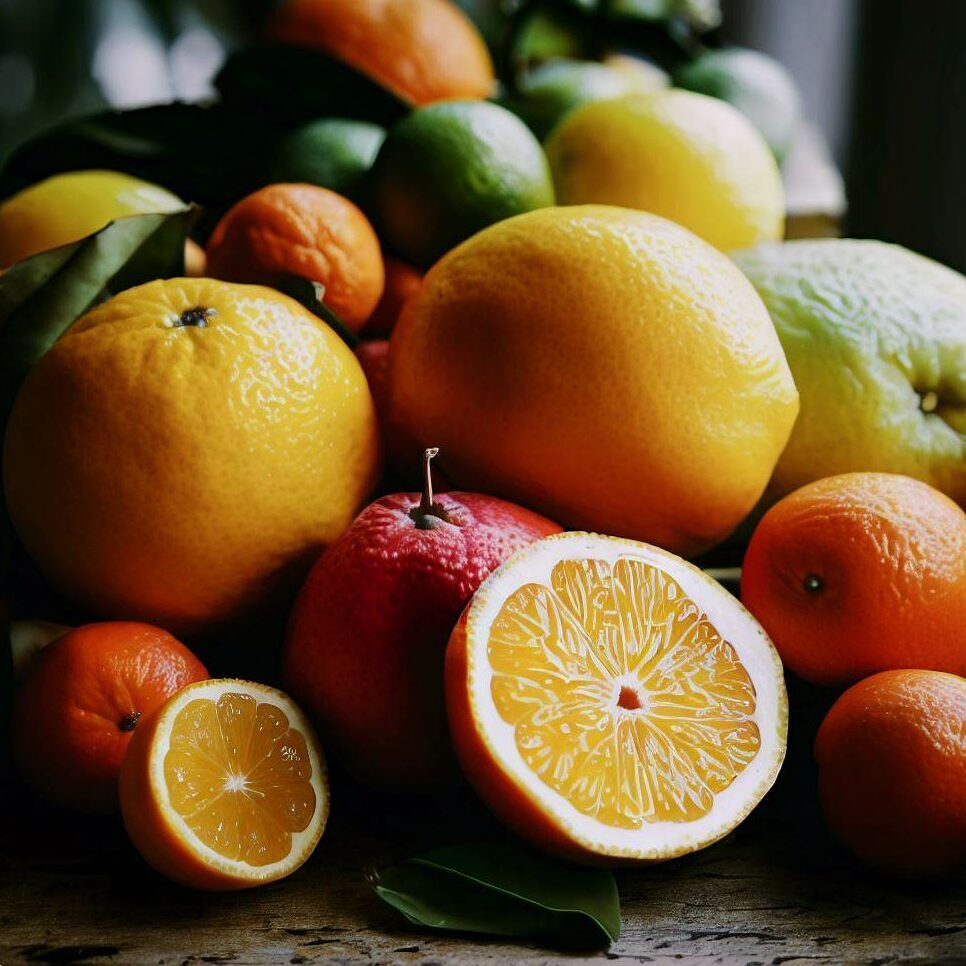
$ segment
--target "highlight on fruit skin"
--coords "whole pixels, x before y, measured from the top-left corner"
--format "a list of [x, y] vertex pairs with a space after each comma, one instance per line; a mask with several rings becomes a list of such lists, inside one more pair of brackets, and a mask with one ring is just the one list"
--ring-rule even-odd
[[217, 678], [184, 688], [136, 731], [121, 769], [120, 794], [123, 822], [132, 842], [148, 863], [168, 878], [191, 888], [216, 891], [245, 889], [276, 881], [294, 872], [313, 852], [325, 828], [329, 810], [329, 791], [325, 758], [310, 724], [295, 703], [285, 694], [263, 684]]
[[479, 795], [508, 826], [540, 848], [580, 861], [616, 863], [661, 862], [708, 846], [736, 828], [772, 786], [784, 759], [787, 730], [787, 702], [780, 660], [766, 634], [749, 613], [715, 581], [682, 559], [650, 545], [588, 533], [566, 533], [545, 538], [515, 554], [481, 586], [452, 634], [446, 657], [446, 695], [450, 730], [461, 766]]
[[822, 723], [815, 742], [815, 756], [818, 763], [820, 801], [825, 818], [835, 835], [865, 863], [885, 875], [913, 879], [943, 878], [966, 870], [966, 679], [953, 674], [919, 670], [896, 670], [878, 673], [855, 684], [837, 700]]
[[760, 520], [751, 538], [742, 566], [741, 599], [769, 633], [787, 668], [808, 682], [823, 686], [843, 686], [880, 671], [913, 667], [966, 675], [966, 513], [948, 497], [919, 480], [891, 473], [848, 473], [810, 483], [777, 502]]

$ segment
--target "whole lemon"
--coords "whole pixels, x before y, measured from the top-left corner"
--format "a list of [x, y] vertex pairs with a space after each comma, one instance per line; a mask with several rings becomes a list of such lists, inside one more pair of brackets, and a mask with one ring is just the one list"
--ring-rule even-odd
[[84, 170], [55, 175], [24, 189], [0, 205], [0, 270], [43, 251], [74, 242], [95, 232], [117, 218], [138, 214], [171, 212], [185, 207], [181, 199], [165, 189], [127, 174], [104, 170]]
[[727, 251], [782, 238], [784, 227], [784, 197], [779, 169], [764, 138], [741, 112], [726, 102], [688, 91], [672, 90], [650, 94], [641, 94], [584, 105], [566, 116], [545, 144], [560, 204], [604, 203], [645, 210], [678, 222], [721, 250]]
[[789, 435], [798, 410], [798, 395], [767, 311], [754, 290], [730, 260], [684, 228], [648, 213], [603, 206], [550, 207], [506, 220], [477, 234], [439, 261], [407, 304], [392, 337], [389, 368], [389, 422], [421, 444], [439, 446], [444, 473], [459, 487], [497, 494], [538, 510], [568, 526], [640, 539], [690, 555], [724, 538], [756, 504]]
[[379, 475], [380, 454], [374, 406], [358, 361], [334, 332], [295, 301], [266, 288], [199, 279], [156, 281], [121, 293], [81, 318], [30, 371], [16, 400], [6, 433], [4, 483], [9, 514], [26, 549], [57, 587], [84, 606], [115, 618], [143, 619], [177, 632], [194, 633], [265, 608], [295, 589], [321, 551], [347, 527]]

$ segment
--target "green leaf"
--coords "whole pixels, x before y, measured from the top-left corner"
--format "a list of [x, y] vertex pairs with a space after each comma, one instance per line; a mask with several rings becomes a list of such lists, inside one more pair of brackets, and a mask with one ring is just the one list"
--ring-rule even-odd
[[216, 78], [215, 84], [226, 106], [236, 112], [268, 118], [289, 129], [319, 117], [331, 117], [372, 122], [387, 127], [409, 112], [411, 105], [355, 69], [318, 51], [295, 46], [265, 44], [241, 49], [230, 56]]
[[359, 344], [360, 340], [345, 324], [333, 310], [324, 303], [325, 286], [321, 283], [294, 275], [285, 275], [275, 283], [278, 290], [293, 298], [328, 324], [350, 348], [355, 349]]
[[720, 0], [607, 0], [605, 8], [608, 15], [616, 18], [637, 19], [649, 21], [668, 21], [680, 17], [696, 30], [704, 32], [718, 26], [721, 22]]
[[[137, 215], [118, 219], [94, 234], [76, 242], [20, 261], [0, 276], [0, 435], [2, 439], [13, 402], [28, 371], [84, 312], [114, 292], [157, 278], [184, 274], [184, 243], [197, 210], [189, 208], [171, 213]], [[0, 584], [6, 576], [13, 536], [5, 513], [0, 513]]]
[[620, 935], [620, 907], [615, 881], [610, 871], [566, 864], [509, 842], [458, 845], [436, 849], [377, 872], [372, 883], [378, 896], [403, 914], [412, 923], [434, 929], [543, 940], [552, 945], [574, 948], [606, 947]]
[[64, 625], [43, 621], [12, 621], [9, 625], [9, 644], [11, 655], [14, 681], [20, 681], [33, 661], [44, 648], [69, 632], [72, 628]]
[[0, 177], [0, 198], [42, 178], [64, 171], [97, 168], [121, 171], [167, 187], [181, 197], [217, 209], [225, 207], [264, 184], [264, 172], [272, 151], [285, 129], [258, 116], [217, 104], [209, 106], [175, 103], [125, 111], [109, 111], [65, 122], [26, 142], [11, 155]]

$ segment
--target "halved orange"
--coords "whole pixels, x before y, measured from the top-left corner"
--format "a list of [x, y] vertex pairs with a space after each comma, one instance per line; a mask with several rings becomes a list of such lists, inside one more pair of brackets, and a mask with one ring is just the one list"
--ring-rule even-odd
[[446, 695], [452, 738], [464, 770], [481, 797], [509, 826], [541, 847], [583, 860], [661, 861], [697, 850], [723, 837], [743, 820], [773, 784], [784, 758], [787, 730], [787, 703], [781, 661], [763, 629], [739, 602], [709, 576], [679, 557], [644, 543], [585, 533], [567, 533], [542, 539], [514, 555], [480, 587], [451, 636], [446, 658]]
[[167, 877], [193, 888], [216, 890], [244, 889], [274, 881], [292, 873], [311, 855], [325, 827], [330, 803], [325, 761], [316, 736], [299, 708], [283, 693], [261, 684], [222, 679], [199, 682], [178, 692], [151, 719], [136, 730], [121, 769], [120, 792], [123, 821], [133, 843], [147, 861]]

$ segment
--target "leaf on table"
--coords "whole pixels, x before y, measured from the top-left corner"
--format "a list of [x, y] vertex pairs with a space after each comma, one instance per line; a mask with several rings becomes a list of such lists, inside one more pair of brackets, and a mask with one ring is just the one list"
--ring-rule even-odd
[[367, 121], [387, 127], [408, 112], [412, 106], [354, 68], [319, 51], [290, 45], [264, 44], [246, 47], [230, 55], [214, 81], [226, 106], [249, 115], [256, 114], [293, 126], [323, 117], [333, 117]]
[[[184, 244], [196, 211], [188, 207], [172, 213], [135, 215], [115, 220], [99, 231], [77, 242], [33, 256], [12, 266], [0, 278], [0, 440], [19, 388], [30, 369], [84, 312], [114, 292], [161, 277], [179, 276], [184, 271]], [[6, 577], [13, 537], [5, 512], [0, 514], [0, 580]]]
[[378, 896], [403, 914], [412, 923], [434, 929], [543, 940], [554, 946], [577, 948], [605, 947], [620, 935], [620, 906], [615, 880], [608, 870], [577, 866], [554, 860], [512, 842], [455, 845], [424, 853], [376, 872], [372, 884]]
[[324, 301], [325, 287], [322, 283], [312, 281], [298, 275], [285, 275], [277, 281], [276, 286], [279, 291], [293, 298], [328, 324], [352, 350], [359, 346], [359, 339]]

